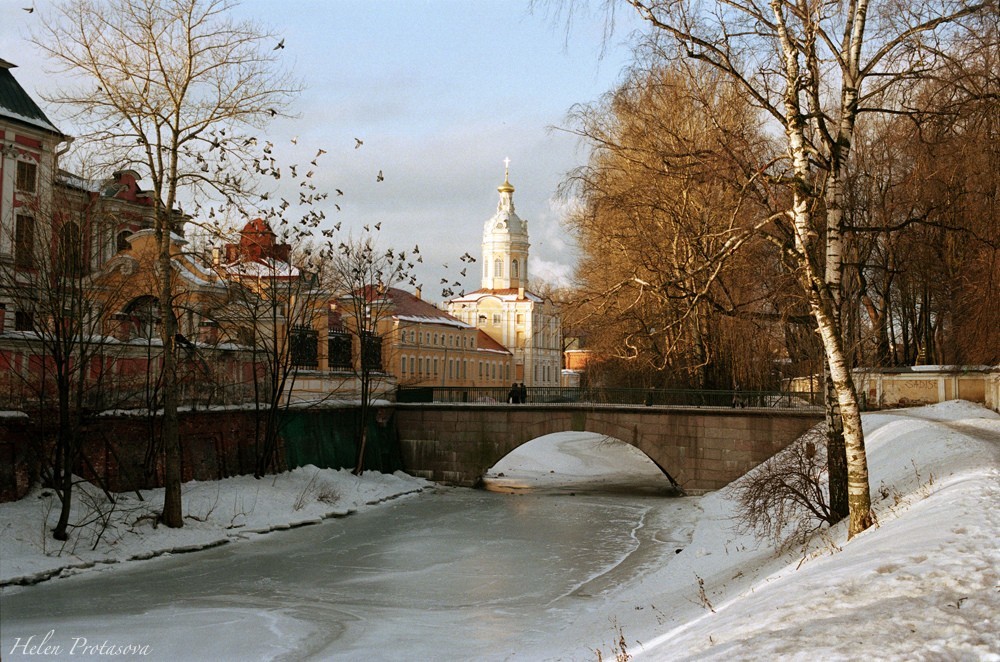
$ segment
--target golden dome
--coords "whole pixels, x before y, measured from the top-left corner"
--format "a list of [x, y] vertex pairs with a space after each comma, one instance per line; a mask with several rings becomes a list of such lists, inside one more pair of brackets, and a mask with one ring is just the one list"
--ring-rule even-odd
[[515, 191], [514, 187], [510, 183], [506, 176], [504, 183], [497, 188], [498, 192], [505, 193], [503, 192], [511, 193]]

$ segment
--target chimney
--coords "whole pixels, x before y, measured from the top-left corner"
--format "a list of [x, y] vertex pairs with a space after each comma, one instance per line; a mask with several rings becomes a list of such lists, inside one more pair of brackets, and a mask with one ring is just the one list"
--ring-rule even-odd
[[525, 292], [524, 287], [519, 287], [518, 290], [518, 299], [522, 301], [525, 297]]
[[416, 289], [415, 295], [418, 299], [422, 299], [422, 288], [418, 286]]

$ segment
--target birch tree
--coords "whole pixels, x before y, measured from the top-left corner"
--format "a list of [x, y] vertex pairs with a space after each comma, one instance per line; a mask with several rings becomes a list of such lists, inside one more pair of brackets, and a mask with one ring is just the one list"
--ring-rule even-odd
[[158, 265], [164, 392], [162, 431], [164, 449], [165, 493], [162, 521], [171, 528], [183, 525], [177, 407], [177, 322], [171, 280], [170, 234], [183, 232], [184, 213], [175, 213], [184, 193], [196, 202], [208, 195], [234, 202], [253, 185], [242, 172], [249, 172], [247, 148], [257, 142], [252, 132], [286, 109], [298, 86], [278, 67], [278, 38], [251, 22], [235, 20], [230, 14], [236, 3], [229, 0], [69, 0], [58, 6], [32, 40], [58, 67], [79, 82], [49, 95], [49, 100], [73, 108], [73, 121], [86, 132], [81, 138], [98, 143], [100, 152], [118, 167], [133, 167], [149, 176], [152, 183], [159, 254]]
[[883, 100], [934, 66], [940, 50], [935, 46], [960, 19], [974, 15], [990, 5], [990, 1], [936, 0], [929, 2], [877, 2], [854, 0], [842, 3], [813, 0], [736, 0], [704, 3], [693, 0], [625, 0], [652, 27], [662, 46], [676, 57], [694, 59], [714, 67], [741, 86], [756, 105], [784, 133], [785, 161], [781, 171], [771, 170], [774, 179], [790, 188], [790, 204], [775, 224], [785, 226], [795, 240], [784, 248], [794, 265], [822, 343], [832, 385], [841, 413], [846, 456], [850, 538], [872, 525], [868, 469], [858, 399], [843, 341], [840, 316], [841, 284], [844, 254], [844, 184], [858, 119], [863, 112], [877, 110]]

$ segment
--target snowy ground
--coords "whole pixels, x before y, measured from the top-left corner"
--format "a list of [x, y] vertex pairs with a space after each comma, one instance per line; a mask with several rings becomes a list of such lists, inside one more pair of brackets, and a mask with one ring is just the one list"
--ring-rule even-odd
[[399, 472], [391, 475], [367, 471], [359, 478], [347, 470], [336, 471], [308, 466], [258, 480], [248, 475], [215, 482], [190, 482], [183, 485], [184, 527], [178, 530], [156, 525], [154, 513], [162, 509], [163, 489], [146, 491], [120, 494], [113, 509], [101, 491], [83, 485], [73, 496], [77, 500], [72, 521], [83, 524], [72, 530], [70, 541], [63, 543], [53, 540], [49, 532], [59, 516], [59, 503], [52, 490], [36, 490], [18, 502], [0, 504], [0, 586], [33, 583], [52, 577], [69, 575], [103, 564], [143, 560], [165, 553], [188, 552], [232, 542], [252, 540], [260, 534], [319, 522], [324, 518], [345, 516], [360, 509], [426, 489], [433, 484]]
[[[1000, 416], [977, 405], [955, 401], [935, 406], [864, 415], [873, 495], [879, 524], [847, 543], [845, 524], [817, 534], [808, 547], [780, 553], [733, 529], [733, 503], [726, 489], [698, 499], [700, 512], [688, 522], [668, 522], [674, 530], [687, 527], [685, 546], [665, 562], [602, 594], [593, 636], [605, 659], [614, 659], [613, 630], [621, 633], [628, 654], [640, 659], [1000, 660], [1000, 508]], [[80, 572], [95, 564], [146, 558], [159, 553], [256, 538], [258, 534], [349, 512], [386, 499], [423, 490], [429, 484], [404, 475], [352, 477], [350, 473], [307, 468], [259, 481], [248, 478], [185, 485], [186, 527], [179, 531], [157, 528], [142, 513], [158, 507], [159, 492], [144, 493], [143, 503], [133, 495], [115, 510], [113, 521], [93, 550], [95, 527], [75, 536], [72, 546], [59, 550], [44, 533], [46, 513], [51, 523], [56, 515], [53, 496], [37, 492], [21, 502], [0, 505], [0, 584], [25, 583], [61, 573]], [[607, 448], [594, 447], [570, 457], [554, 453], [559, 444], [540, 446], [534, 459], [512, 459], [493, 473], [520, 471], [529, 483], [539, 483], [548, 469], [591, 478], [608, 468]], [[554, 632], [548, 659], [569, 659], [564, 651], [579, 649], [579, 642], [562, 641]]]

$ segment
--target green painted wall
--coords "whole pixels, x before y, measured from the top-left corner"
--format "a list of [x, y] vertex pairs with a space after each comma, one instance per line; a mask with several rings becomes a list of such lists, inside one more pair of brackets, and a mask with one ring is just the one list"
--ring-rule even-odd
[[[283, 412], [281, 422], [281, 435], [284, 441], [286, 466], [290, 469], [310, 464], [323, 468], [354, 468], [356, 459], [356, 431], [361, 411], [357, 408], [332, 408], [326, 409], [292, 410]], [[395, 413], [383, 421], [371, 420], [368, 425], [368, 436], [364, 469], [390, 473], [403, 468], [399, 448]], [[373, 411], [371, 418], [377, 419]]]

